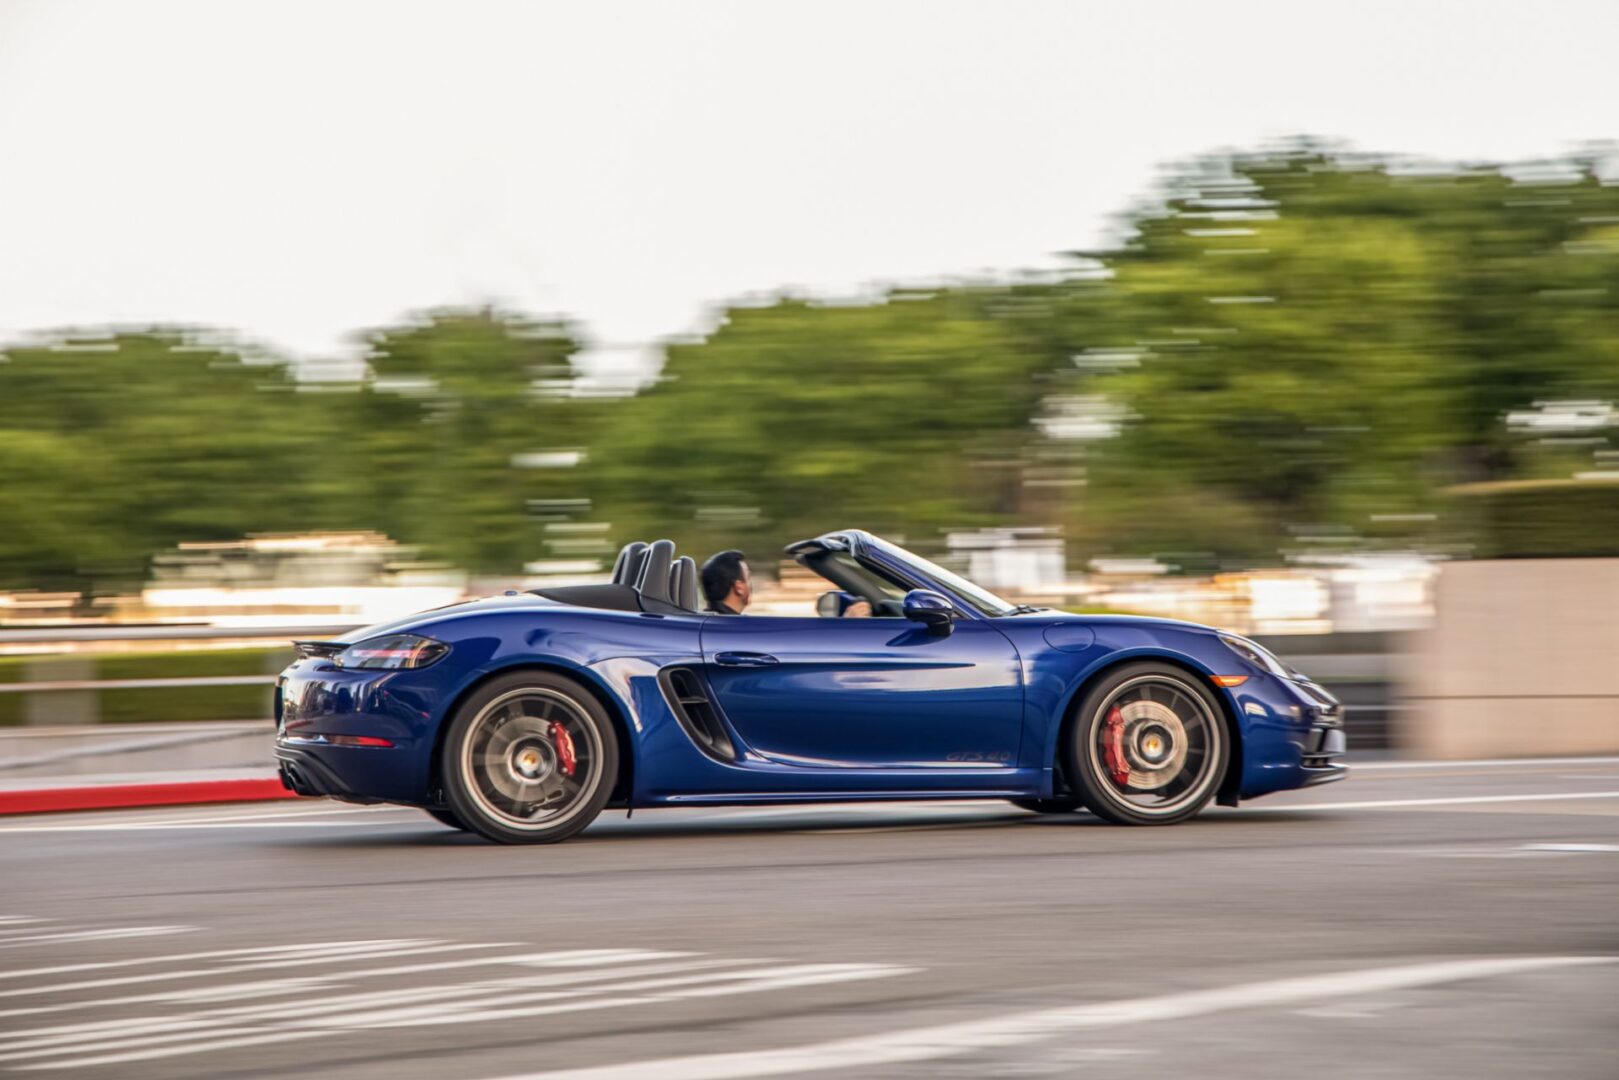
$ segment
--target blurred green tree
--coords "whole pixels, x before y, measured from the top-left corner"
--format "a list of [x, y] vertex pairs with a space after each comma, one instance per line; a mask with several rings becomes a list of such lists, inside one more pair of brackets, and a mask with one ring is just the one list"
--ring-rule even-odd
[[594, 474], [619, 539], [667, 536], [694, 553], [740, 545], [767, 568], [785, 543], [838, 527], [856, 525], [931, 541], [940, 529], [1004, 520], [1018, 513], [1024, 450], [1032, 431], [1029, 422], [1044, 393], [1050, 355], [1009, 327], [1020, 308], [1006, 290], [958, 289], [924, 293], [894, 292], [871, 304], [823, 305], [789, 299], [726, 311], [717, 330], [705, 340], [669, 346], [666, 365], [656, 385], [614, 409]]
[[1436, 493], [1449, 483], [1516, 476], [1528, 466], [1505, 415], [1539, 400], [1619, 395], [1619, 323], [1615, 322], [1619, 188], [1600, 182], [1588, 161], [1527, 170], [1420, 171], [1304, 148], [1199, 161], [1177, 173], [1164, 203], [1135, 215], [1133, 237], [1108, 257], [1116, 319], [1100, 326], [1106, 337], [1079, 342], [1120, 361], [1096, 384], [1131, 414], [1121, 437], [1095, 448], [1078, 532], [1102, 550], [1205, 552], [1228, 562], [1267, 561], [1308, 532], [1344, 539], [1373, 532], [1408, 541], [1437, 506]]
[[0, 492], [0, 580], [10, 585], [75, 588], [95, 577], [121, 587], [141, 582], [150, 553], [187, 540], [230, 539], [250, 530], [298, 529], [322, 518], [321, 508], [309, 504], [315, 433], [292, 406], [295, 383], [285, 363], [247, 360], [233, 349], [202, 344], [179, 330], [156, 330], [99, 337], [67, 337], [49, 344], [9, 349], [0, 365], [0, 460], [6, 461], [7, 479]]
[[611, 523], [615, 540], [670, 535], [690, 551], [742, 545], [764, 567], [783, 543], [841, 525], [862, 525], [934, 547], [943, 529], [1014, 523], [1064, 525], [1074, 555], [1164, 553], [1188, 568], [1266, 562], [1313, 535], [1344, 544], [1457, 539], [1438, 493], [1456, 484], [1567, 477], [1610, 432], [1562, 432], [1506, 419], [1548, 401], [1619, 400], [1619, 186], [1602, 178], [1595, 158], [1441, 170], [1301, 145], [1197, 160], [1172, 172], [1165, 190], [1126, 218], [1126, 239], [1061, 274], [1005, 284], [892, 291], [866, 304], [830, 305], [791, 299], [729, 309], [706, 339], [669, 344], [661, 377], [633, 399], [600, 401], [576, 394], [577, 335], [568, 323], [488, 309], [441, 310], [370, 334], [365, 377], [325, 383], [287, 361], [177, 330], [59, 336], [0, 355], [0, 586], [134, 585], [151, 554], [184, 541], [230, 539], [251, 532], [372, 527], [478, 573], [509, 574], [543, 556], [611, 555], [605, 537], [585, 530]]
[[576, 344], [565, 326], [488, 311], [446, 311], [375, 333], [365, 379], [334, 383], [301, 379], [285, 360], [246, 360], [241, 352], [175, 329], [76, 337], [9, 349], [0, 363], [0, 457], [8, 469], [0, 498], [0, 587], [129, 588], [143, 581], [150, 555], [187, 541], [236, 539], [249, 532], [376, 528], [476, 572], [515, 573], [539, 551], [540, 525], [526, 512], [528, 501], [578, 486], [557, 471], [525, 467], [537, 449], [587, 446], [590, 407], [569, 397]]
[[485, 309], [435, 311], [408, 325], [383, 329], [370, 335], [369, 375], [345, 424], [344, 445], [357, 471], [345, 481], [365, 523], [477, 573], [514, 574], [542, 552], [542, 520], [529, 510], [536, 501], [586, 494], [568, 460], [587, 455], [596, 406], [572, 395], [578, 344], [568, 325]]

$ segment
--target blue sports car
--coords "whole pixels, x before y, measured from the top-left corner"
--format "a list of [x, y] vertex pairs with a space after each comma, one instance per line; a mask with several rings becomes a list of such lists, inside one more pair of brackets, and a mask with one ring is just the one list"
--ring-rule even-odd
[[[300, 794], [418, 806], [442, 822], [504, 843], [556, 842], [582, 831], [603, 808], [951, 798], [1002, 799], [1041, 813], [1087, 810], [1116, 824], [1164, 824], [1186, 820], [1215, 798], [1225, 806], [1271, 792], [1338, 780], [1347, 774], [1341, 705], [1328, 693], [1251, 641], [1192, 623], [1144, 617], [1080, 615], [1013, 605], [942, 567], [866, 532], [848, 529], [791, 545], [788, 554], [830, 584], [813, 617], [726, 616], [700, 610], [696, 564], [666, 540], [625, 546], [609, 583], [542, 589], [467, 602], [353, 632], [340, 642], [298, 642], [299, 656], [276, 682], [277, 754], [284, 784]], [[845, 608], [863, 599], [873, 617], [840, 618]]]

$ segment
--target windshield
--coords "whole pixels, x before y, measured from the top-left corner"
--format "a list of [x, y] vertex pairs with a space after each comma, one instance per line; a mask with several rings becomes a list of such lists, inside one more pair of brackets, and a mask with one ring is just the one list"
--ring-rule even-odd
[[1016, 606], [978, 586], [964, 578], [940, 566], [907, 550], [876, 537], [870, 537], [869, 541], [872, 545], [902, 562], [915, 566], [968, 602], [981, 613], [993, 616], [1013, 614], [1018, 610]]

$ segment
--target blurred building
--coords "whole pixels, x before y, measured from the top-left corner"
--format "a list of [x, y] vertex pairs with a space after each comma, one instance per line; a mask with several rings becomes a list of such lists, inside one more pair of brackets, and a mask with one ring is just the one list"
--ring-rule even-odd
[[466, 574], [443, 565], [419, 561], [415, 552], [374, 531], [256, 536], [233, 542], [189, 543], [154, 559], [151, 583], [137, 597], [115, 602], [120, 621], [167, 622], [203, 621], [214, 625], [244, 627], [321, 623], [344, 626], [380, 621], [459, 601], [467, 590]]

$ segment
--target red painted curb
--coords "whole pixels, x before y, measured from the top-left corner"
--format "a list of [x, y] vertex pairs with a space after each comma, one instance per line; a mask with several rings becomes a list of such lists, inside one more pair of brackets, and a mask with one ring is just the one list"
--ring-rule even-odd
[[298, 797], [284, 787], [279, 779], [271, 778], [53, 788], [0, 791], [0, 815], [115, 808], [289, 799]]

